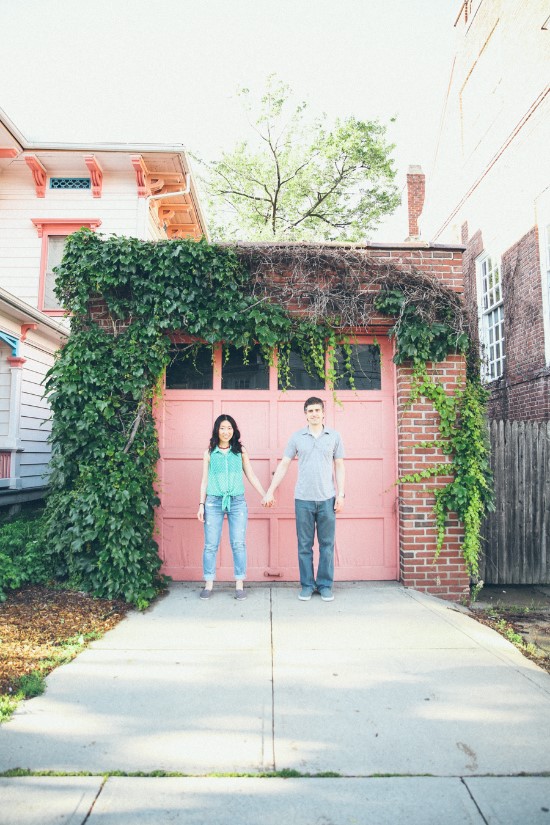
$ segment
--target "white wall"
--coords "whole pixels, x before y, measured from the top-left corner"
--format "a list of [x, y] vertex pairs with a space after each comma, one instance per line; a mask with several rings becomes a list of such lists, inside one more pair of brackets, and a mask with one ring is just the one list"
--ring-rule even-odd
[[[45, 198], [37, 198], [30, 170], [22, 158], [14, 161], [0, 177], [0, 285], [32, 306], [37, 307], [42, 240], [32, 222], [33, 218], [85, 219], [98, 218], [103, 222], [97, 231], [104, 234], [139, 235], [142, 200], [137, 197], [135, 176], [131, 168], [127, 174], [104, 174], [102, 198], [93, 198], [91, 190], [46, 190]], [[56, 171], [55, 176], [75, 176], [74, 170], [66, 173]]]

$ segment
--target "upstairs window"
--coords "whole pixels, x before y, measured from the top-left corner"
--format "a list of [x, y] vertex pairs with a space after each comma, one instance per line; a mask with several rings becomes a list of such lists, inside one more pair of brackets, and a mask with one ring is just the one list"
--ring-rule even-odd
[[69, 235], [83, 227], [94, 229], [101, 225], [101, 220], [96, 218], [79, 220], [73, 219], [43, 218], [45, 219], [31, 219], [42, 241], [38, 294], [38, 309], [52, 316], [64, 316], [65, 311], [56, 298], [54, 289], [56, 276], [53, 270], [60, 264], [63, 256], [65, 243]]
[[489, 255], [483, 255], [477, 262], [478, 289], [480, 320], [480, 339], [482, 346], [482, 377], [487, 381], [492, 381], [502, 376], [505, 362], [504, 314], [501, 275], [500, 268], [495, 259]]

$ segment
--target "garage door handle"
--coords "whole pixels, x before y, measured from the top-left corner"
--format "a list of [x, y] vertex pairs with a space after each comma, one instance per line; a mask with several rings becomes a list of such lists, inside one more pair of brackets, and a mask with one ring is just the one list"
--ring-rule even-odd
[[273, 569], [267, 568], [269, 569], [264, 570], [264, 576], [267, 577], [280, 577], [283, 575], [281, 571]]

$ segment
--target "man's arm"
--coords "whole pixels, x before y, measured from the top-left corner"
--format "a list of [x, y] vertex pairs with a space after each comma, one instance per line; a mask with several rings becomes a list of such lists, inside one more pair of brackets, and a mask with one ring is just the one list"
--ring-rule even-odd
[[341, 512], [344, 507], [345, 483], [345, 473], [344, 458], [336, 458], [334, 461], [337, 492], [335, 502], [334, 509], [336, 513]]
[[283, 456], [275, 472], [271, 483], [262, 501], [263, 506], [272, 506], [274, 503], [274, 492], [282, 481], [292, 460], [286, 456]]

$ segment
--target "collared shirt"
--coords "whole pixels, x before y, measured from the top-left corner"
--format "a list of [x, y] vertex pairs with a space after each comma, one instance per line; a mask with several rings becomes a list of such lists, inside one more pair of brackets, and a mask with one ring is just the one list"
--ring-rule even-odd
[[307, 426], [292, 435], [284, 451], [284, 456], [292, 459], [298, 456], [298, 474], [295, 495], [295, 499], [314, 501], [323, 501], [335, 497], [334, 472], [333, 463], [334, 459], [344, 458], [344, 447], [339, 433], [335, 430], [325, 427], [318, 437], [313, 436]]

